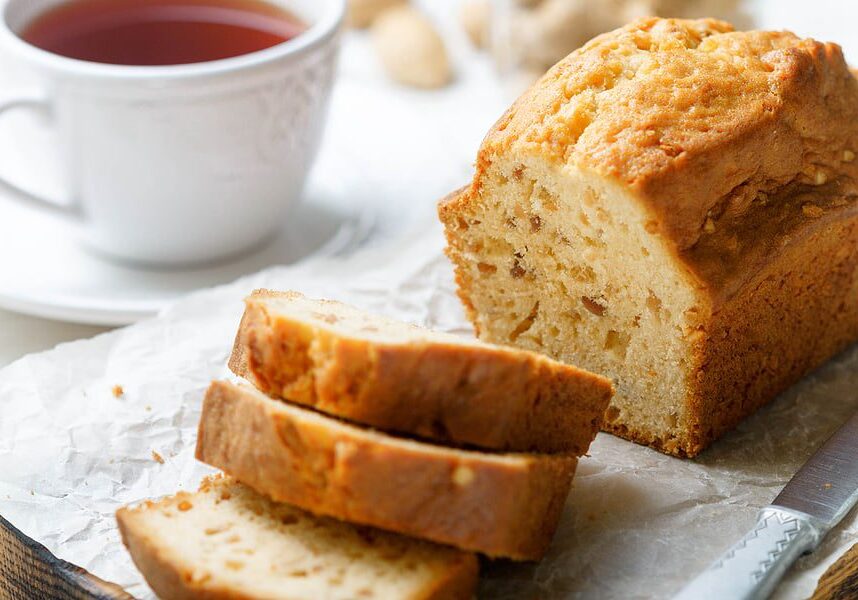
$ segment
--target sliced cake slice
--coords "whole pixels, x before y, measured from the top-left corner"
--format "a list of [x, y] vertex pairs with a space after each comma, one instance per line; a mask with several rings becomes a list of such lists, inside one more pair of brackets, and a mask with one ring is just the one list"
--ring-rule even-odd
[[447, 443], [513, 451], [566, 452], [579, 456], [585, 453], [600, 426], [613, 390], [609, 380], [532, 352], [479, 342], [433, 331], [367, 313], [338, 302], [309, 299], [298, 293], [257, 290], [247, 300], [229, 367], [237, 374], [252, 380], [262, 391], [351, 421]]
[[498, 454], [454, 449], [396, 437], [351, 424], [267, 396], [248, 385], [214, 381], [205, 396], [196, 449], [197, 459], [219, 468], [274, 500], [288, 502], [315, 513], [373, 526], [495, 556], [524, 560], [540, 559], [550, 543], [569, 490], [577, 459], [566, 455]]
[[218, 599], [349, 600], [359, 598], [386, 600], [471, 599], [476, 584], [478, 567], [476, 556], [458, 550], [313, 515], [287, 504], [275, 503], [230, 478], [215, 477], [205, 480], [197, 493], [180, 492], [174, 496], [118, 510], [117, 519], [124, 544], [152, 589], [163, 599]]

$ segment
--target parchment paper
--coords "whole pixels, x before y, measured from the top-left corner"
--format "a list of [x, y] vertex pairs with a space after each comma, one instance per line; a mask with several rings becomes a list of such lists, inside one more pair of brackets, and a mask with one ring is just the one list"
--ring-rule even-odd
[[[45, 353], [29, 356], [0, 371], [0, 514], [59, 556], [123, 586], [140, 599], [153, 597], [119, 542], [112, 513], [122, 504], [194, 488], [208, 469], [192, 459], [202, 394], [210, 379], [227, 375], [225, 364], [242, 309], [241, 298], [256, 286], [299, 290], [312, 296], [341, 299], [390, 316], [464, 335], [471, 335], [454, 294], [451, 269], [441, 255], [441, 228], [431, 223], [434, 200], [466, 181], [479, 139], [503, 108], [486, 65], [469, 54], [460, 34], [451, 39], [458, 79], [452, 89], [432, 94], [399, 89], [384, 80], [365, 40], [349, 39], [343, 53], [343, 67], [310, 201], [329, 198], [366, 203], [379, 216], [375, 247], [347, 259], [318, 259], [298, 266], [275, 268], [224, 287], [193, 294], [154, 319], [89, 340], [63, 345]], [[858, 408], [858, 349], [852, 348], [756, 415], [693, 462], [676, 459], [601, 433], [580, 465], [566, 511], [549, 555], [539, 564], [484, 563], [481, 598], [667, 598], [750, 527], [758, 508], [768, 503], [821, 441]], [[777, 593], [780, 598], [806, 598], [825, 568], [858, 539], [858, 523], [853, 512], [816, 553], [798, 562]], [[450, 3], [427, 3], [451, 31], [458, 30]], [[118, 385], [124, 392], [117, 398], [111, 390]]]
[[[451, 269], [441, 254], [441, 228], [433, 226], [393, 246], [379, 247], [346, 259], [321, 259], [298, 266], [273, 269], [228, 286], [195, 294], [151, 321], [24, 358], [0, 372], [0, 514], [60, 556], [126, 588], [140, 598], [152, 597], [119, 541], [112, 513], [122, 504], [194, 487], [209, 469], [195, 462], [192, 456], [202, 394], [210, 379], [226, 375], [225, 362], [242, 309], [241, 298], [256, 286], [300, 290], [312, 296], [331, 297], [412, 322], [469, 336], [469, 330], [453, 290]], [[769, 501], [822, 440], [858, 408], [858, 351], [853, 348], [801, 383], [694, 461], [675, 459], [602, 433], [580, 465], [562, 522], [549, 555], [539, 565], [483, 564], [482, 598], [666, 598], [752, 525], [756, 510]], [[824, 568], [858, 539], [858, 524], [853, 513], [816, 553], [797, 564], [778, 593], [783, 598], [807, 597]], [[117, 399], [111, 389], [118, 384], [125, 393]]]

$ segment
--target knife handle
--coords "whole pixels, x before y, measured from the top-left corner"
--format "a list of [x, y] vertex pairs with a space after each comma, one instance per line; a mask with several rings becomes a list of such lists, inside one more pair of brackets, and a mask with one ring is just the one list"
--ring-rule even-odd
[[804, 513], [769, 505], [760, 511], [755, 527], [721, 557], [680, 592], [673, 600], [762, 600], [769, 597], [777, 583], [792, 563], [801, 555], [816, 548], [825, 533], [824, 528], [816, 519]]

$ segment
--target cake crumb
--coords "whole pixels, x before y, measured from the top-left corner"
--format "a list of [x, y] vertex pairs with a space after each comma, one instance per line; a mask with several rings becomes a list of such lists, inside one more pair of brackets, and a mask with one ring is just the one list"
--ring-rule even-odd
[[115, 398], [119, 398], [123, 397], [125, 393], [124, 390], [123, 386], [117, 384], [112, 387], [112, 393]]
[[453, 472], [452, 477], [453, 482], [458, 486], [468, 486], [474, 479], [475, 475], [472, 469], [465, 465], [458, 465]]
[[143, 408], [148, 412], [150, 412], [152, 409], [151, 405], [147, 405]]
[[152, 450], [152, 456], [153, 460], [154, 460], [160, 464], [164, 464], [164, 462], [165, 462], [163, 458], [159, 453], [154, 450]]
[[806, 216], [813, 218], [817, 218], [822, 216], [824, 214], [824, 210], [819, 206], [812, 203], [807, 203], [802, 206], [802, 213]]

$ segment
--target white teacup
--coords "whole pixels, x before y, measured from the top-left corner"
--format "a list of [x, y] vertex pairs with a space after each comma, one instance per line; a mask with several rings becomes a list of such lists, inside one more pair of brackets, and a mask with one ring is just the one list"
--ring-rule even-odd
[[45, 83], [43, 92], [15, 95], [0, 90], [0, 113], [16, 109], [35, 109], [46, 113], [56, 127], [68, 183], [68, 203], [56, 202], [26, 192], [27, 182], [0, 181], [0, 185], [31, 204], [79, 222], [85, 242], [108, 255], [137, 262], [166, 265], [209, 262], [247, 250], [281, 229], [288, 211], [300, 193], [318, 148], [333, 80], [345, 0], [274, 0], [308, 24], [307, 30], [291, 40], [260, 51], [228, 59], [183, 65], [148, 67], [105, 64], [75, 60], [42, 50], [23, 41], [18, 34], [34, 17], [63, 0], [0, 0], [0, 51], [12, 51], [34, 69]]

